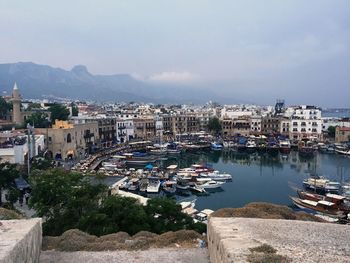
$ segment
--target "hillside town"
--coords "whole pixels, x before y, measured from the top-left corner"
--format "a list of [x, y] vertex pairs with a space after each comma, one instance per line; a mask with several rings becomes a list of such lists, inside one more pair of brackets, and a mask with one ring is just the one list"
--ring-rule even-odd
[[[219, 129], [212, 140], [230, 140], [236, 136], [284, 136], [296, 144], [300, 141], [347, 143], [350, 137], [350, 118], [322, 117], [322, 111], [320, 107], [307, 105], [287, 106], [283, 100], [277, 100], [275, 106], [237, 105], [220, 105], [211, 101], [204, 105], [159, 105], [139, 103], [131, 103], [99, 104], [76, 101], [60, 102], [59, 105], [68, 110], [68, 115], [60, 120], [51, 118], [50, 106], [59, 104], [46, 100], [31, 100], [21, 98], [19, 89], [15, 83], [12, 94], [2, 99], [13, 106], [3, 113], [0, 122], [1, 134], [0, 160], [13, 163], [24, 164], [29, 152], [30, 158], [44, 153], [53, 159], [60, 160], [74, 159], [81, 160], [94, 153], [102, 151], [123, 143], [140, 141], [165, 142], [180, 141], [184, 139], [211, 133], [209, 121], [217, 118]], [[33, 116], [40, 116], [38, 124]], [[334, 128], [333, 137], [328, 133]]]

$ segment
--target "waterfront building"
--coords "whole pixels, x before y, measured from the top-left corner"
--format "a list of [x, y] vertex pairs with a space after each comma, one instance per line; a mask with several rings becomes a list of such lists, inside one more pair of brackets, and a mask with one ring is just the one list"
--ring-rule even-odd
[[261, 133], [261, 129], [262, 117], [258, 115], [255, 115], [251, 116], [251, 129], [250, 133], [256, 135], [262, 134]]
[[268, 115], [264, 117], [263, 116], [261, 123], [261, 133], [264, 134], [268, 135], [269, 134], [276, 134], [280, 133], [281, 121], [281, 117], [279, 116], [272, 115]]
[[75, 124], [80, 124], [97, 123], [98, 125], [98, 131], [95, 133], [99, 135], [97, 136], [96, 137], [96, 143], [98, 148], [107, 148], [111, 147], [117, 143], [116, 117], [112, 116], [108, 116], [103, 114], [98, 114], [100, 115], [92, 116], [86, 116], [82, 115], [78, 116], [73, 116], [70, 121]]
[[335, 137], [335, 141], [338, 143], [342, 143], [349, 142], [350, 140], [350, 127], [341, 127], [337, 126], [336, 128]]
[[155, 122], [155, 121], [153, 116], [146, 116], [145, 114], [145, 116], [133, 119], [134, 129], [134, 136], [136, 139], [140, 139], [149, 140], [154, 139], [156, 135]]
[[306, 139], [319, 140], [323, 139], [322, 129], [323, 123], [321, 116], [321, 109], [314, 106], [309, 106], [303, 105], [295, 108], [294, 113], [291, 118], [291, 127], [290, 138], [297, 140]]
[[98, 134], [99, 127], [97, 122], [73, 123], [66, 121], [62, 121], [56, 120], [52, 127], [53, 128], [41, 128], [35, 129], [36, 134], [41, 134], [47, 136], [47, 147], [50, 155], [57, 160], [61, 159], [63, 160], [69, 158], [82, 158], [86, 154], [92, 153], [97, 147], [97, 143], [99, 139]]
[[250, 135], [251, 131], [251, 121], [250, 117], [246, 116], [245, 117], [241, 117], [234, 119], [232, 119], [227, 117], [222, 120], [221, 119], [222, 131], [224, 137], [231, 137], [237, 135], [241, 135], [246, 136]]
[[116, 122], [117, 137], [116, 137], [118, 142], [121, 143], [127, 142], [133, 139], [135, 135], [134, 134], [134, 124], [133, 119], [117, 119]]

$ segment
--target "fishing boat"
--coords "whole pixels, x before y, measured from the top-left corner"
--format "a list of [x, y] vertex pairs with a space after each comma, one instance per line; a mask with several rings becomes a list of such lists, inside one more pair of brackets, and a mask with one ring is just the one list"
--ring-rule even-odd
[[160, 188], [160, 181], [159, 179], [149, 178], [149, 182], [146, 190], [147, 193], [158, 193]]
[[255, 140], [253, 138], [249, 138], [246, 143], [246, 151], [249, 153], [254, 153], [256, 151], [257, 147]]
[[223, 145], [215, 142], [214, 141], [211, 145], [211, 149], [215, 151], [221, 151], [223, 149]]
[[139, 187], [139, 191], [142, 192], [146, 192], [147, 190], [148, 185], [149, 181], [147, 178], [144, 178], [140, 180]]
[[298, 152], [300, 157], [306, 158], [310, 158], [314, 157], [315, 149], [310, 141], [304, 142], [306, 141], [300, 141], [298, 144]]
[[145, 165], [147, 164], [156, 162], [157, 159], [144, 153], [124, 153], [124, 154], [126, 157], [126, 164], [129, 165]]
[[225, 183], [223, 182], [219, 182], [212, 180], [210, 181], [208, 181], [202, 184], [197, 185], [199, 189], [200, 188], [209, 189], [214, 189], [219, 188]]
[[274, 156], [278, 154], [279, 150], [279, 146], [276, 140], [274, 139], [276, 138], [269, 138], [266, 149], [267, 149], [268, 154]]
[[193, 193], [200, 194], [205, 194], [207, 193], [204, 188], [197, 187], [199, 186], [195, 183], [194, 183], [192, 184], [191, 184], [189, 188], [191, 192], [192, 191]]
[[323, 177], [316, 176], [308, 178], [304, 180], [303, 181], [303, 186], [307, 189], [309, 189], [316, 192], [327, 192], [338, 193], [341, 189], [341, 184], [338, 182], [334, 182], [327, 179]]
[[190, 186], [189, 187], [189, 182], [186, 180], [185, 180], [178, 178], [177, 181], [176, 188], [179, 190], [189, 190]]
[[238, 138], [238, 142], [236, 148], [237, 146], [237, 151], [240, 152], [245, 152], [246, 150], [247, 138], [242, 136]]
[[129, 191], [137, 191], [139, 188], [140, 180], [137, 178], [132, 178], [129, 182], [128, 192]]
[[315, 201], [293, 197], [289, 197], [291, 198], [293, 203], [299, 208], [305, 210], [318, 213], [324, 214], [328, 216], [339, 218], [343, 218], [346, 214], [344, 212], [339, 210], [336, 205], [332, 202], [326, 201], [325, 200]]
[[328, 193], [325, 195], [316, 194], [298, 190], [297, 192], [300, 199], [310, 200], [313, 201], [317, 202], [323, 200], [331, 202], [335, 204], [338, 209], [339, 210], [348, 213], [350, 212], [350, 204], [346, 197], [341, 195], [334, 194]]
[[279, 149], [282, 154], [289, 154], [291, 150], [291, 145], [289, 140], [285, 139], [284, 140], [280, 140], [279, 143]]
[[167, 194], [175, 194], [176, 190], [176, 181], [166, 181], [162, 183], [162, 190]]

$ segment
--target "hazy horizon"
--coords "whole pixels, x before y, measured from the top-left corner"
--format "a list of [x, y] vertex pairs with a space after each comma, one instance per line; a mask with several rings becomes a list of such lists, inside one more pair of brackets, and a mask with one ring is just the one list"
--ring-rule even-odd
[[350, 18], [348, 14], [350, 2], [345, 0], [315, 0], [305, 1], [299, 0], [271, 1], [166, 1], [156, 0], [151, 2], [135, 1], [62, 1], [55, 3], [44, 1], [12, 1], [2, 0], [0, 4], [0, 24], [1, 36], [0, 63], [12, 63], [22, 61], [28, 61], [69, 70], [76, 65], [85, 65], [92, 74], [110, 74], [125, 73], [153, 85], [170, 86], [182, 86], [214, 91], [221, 98], [236, 98], [240, 101], [249, 101], [258, 104], [272, 104], [278, 98], [284, 98], [288, 104], [315, 104], [325, 107], [350, 107], [348, 99], [350, 78]]

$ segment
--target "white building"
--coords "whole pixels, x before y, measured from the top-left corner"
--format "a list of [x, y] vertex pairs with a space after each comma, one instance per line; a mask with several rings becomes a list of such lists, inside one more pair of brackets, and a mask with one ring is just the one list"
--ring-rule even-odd
[[45, 150], [44, 135], [35, 135], [35, 143], [28, 144], [28, 137], [25, 135], [15, 135], [10, 132], [1, 133], [2, 142], [0, 145], [0, 162], [9, 162], [15, 164], [19, 164], [23, 165], [26, 161], [28, 152], [30, 152], [30, 157], [36, 156]]
[[117, 137], [117, 141], [120, 143], [128, 142], [134, 138], [134, 124], [132, 119], [117, 119], [116, 123]]
[[298, 140], [303, 139], [315, 139], [322, 140], [322, 127], [323, 122], [321, 116], [321, 109], [314, 106], [309, 106], [303, 105], [294, 109], [295, 111], [291, 118], [290, 133], [290, 138]]
[[260, 134], [261, 132], [261, 125], [262, 117], [260, 116], [255, 115], [251, 117], [251, 133], [255, 133]]
[[348, 118], [338, 118], [328, 117], [324, 117], [323, 120], [323, 125], [322, 130], [326, 132], [330, 126], [337, 127], [337, 126], [342, 127], [350, 127], [350, 119]]

